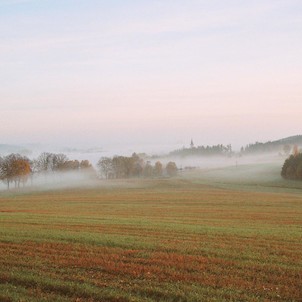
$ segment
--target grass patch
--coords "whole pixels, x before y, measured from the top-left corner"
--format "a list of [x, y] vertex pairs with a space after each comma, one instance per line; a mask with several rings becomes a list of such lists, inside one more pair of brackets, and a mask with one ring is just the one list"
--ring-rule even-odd
[[[238, 182], [239, 171], [231, 180], [225, 177], [236, 168], [232, 167], [223, 171], [194, 171], [174, 179], [140, 181], [130, 180], [127, 186], [101, 187], [97, 188], [18, 193], [20, 192], [0, 193], [0, 301], [189, 301], [302, 301], [301, 283], [302, 277], [302, 196], [298, 192], [300, 184], [295, 187], [287, 186], [285, 182], [265, 176], [259, 183], [243, 178]], [[273, 166], [267, 173], [271, 175], [275, 171]]]

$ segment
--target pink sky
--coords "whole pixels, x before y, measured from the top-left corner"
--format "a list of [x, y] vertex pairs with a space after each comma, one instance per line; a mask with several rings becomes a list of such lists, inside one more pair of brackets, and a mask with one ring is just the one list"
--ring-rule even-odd
[[187, 144], [192, 137], [198, 145], [207, 144], [230, 143], [237, 147], [251, 142], [271, 140], [302, 133], [301, 125], [302, 101], [302, 2], [295, 0], [257, 0], [252, 2], [236, 0], [222, 1], [109, 1], [50, 1], [25, 0], [21, 1], [0, 1], [0, 57], [1, 143], [47, 143], [72, 145], [149, 144]]

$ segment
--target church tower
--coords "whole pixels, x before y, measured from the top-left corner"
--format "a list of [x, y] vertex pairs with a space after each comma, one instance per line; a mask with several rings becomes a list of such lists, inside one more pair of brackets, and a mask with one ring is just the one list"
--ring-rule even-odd
[[194, 147], [193, 139], [191, 139], [191, 141], [190, 146], [192, 150]]

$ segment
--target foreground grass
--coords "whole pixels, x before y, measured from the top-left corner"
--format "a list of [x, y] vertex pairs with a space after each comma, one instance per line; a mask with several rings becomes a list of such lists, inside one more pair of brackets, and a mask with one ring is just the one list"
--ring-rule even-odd
[[3, 193], [0, 197], [0, 301], [302, 301], [302, 241], [302, 196], [287, 189], [278, 193], [237, 190], [232, 187], [219, 188], [183, 178], [174, 180], [134, 181], [129, 185], [70, 190], [29, 193]]

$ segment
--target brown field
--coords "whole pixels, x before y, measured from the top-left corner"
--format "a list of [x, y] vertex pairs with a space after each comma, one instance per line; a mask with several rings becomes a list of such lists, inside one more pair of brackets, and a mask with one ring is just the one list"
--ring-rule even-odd
[[235, 301], [302, 301], [302, 196], [298, 189], [279, 188], [277, 193], [273, 188], [266, 190], [241, 190], [202, 183], [181, 177], [176, 179], [154, 180], [130, 180], [126, 183], [116, 183], [107, 187], [103, 183], [99, 187], [35, 192], [1, 192], [0, 199], [0, 301]]

